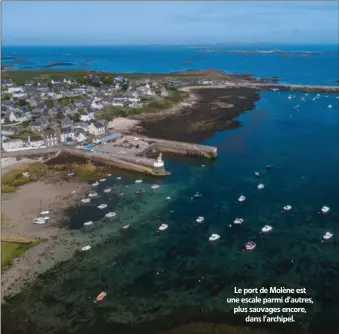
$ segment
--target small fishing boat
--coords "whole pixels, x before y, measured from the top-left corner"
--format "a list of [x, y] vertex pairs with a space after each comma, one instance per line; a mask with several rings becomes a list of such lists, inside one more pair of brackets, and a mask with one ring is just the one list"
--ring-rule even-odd
[[97, 181], [93, 183], [92, 186], [98, 186], [99, 185], [99, 181], [98, 183]]
[[107, 204], [102, 204], [98, 206], [99, 209], [103, 209], [107, 207]]
[[39, 224], [45, 224], [46, 222], [46, 220], [44, 218], [40, 217], [33, 220], [35, 221], [32, 223]]
[[91, 249], [91, 247], [92, 246], [88, 245], [81, 248], [82, 251], [86, 251]]
[[321, 210], [322, 214], [325, 214], [329, 212], [330, 210], [331, 209], [327, 206], [323, 206]]
[[292, 99], [292, 96], [290, 95], [289, 94], [288, 99]]
[[275, 166], [273, 165], [266, 165], [265, 168], [267, 169], [271, 169]]
[[167, 198], [166, 196], [166, 200], [170, 200], [172, 198], [168, 196]]
[[139, 179], [138, 179], [134, 181], [136, 182], [134, 183], [138, 184], [143, 182], [143, 180]]
[[265, 185], [264, 187], [264, 184], [260, 183], [259, 185], [258, 183], [257, 189], [262, 190], [260, 189], [264, 189]]
[[46, 216], [42, 217], [45, 221], [50, 220], [50, 217], [49, 216]]
[[98, 194], [94, 192], [95, 193], [89, 193], [88, 197], [94, 197], [98, 196]]
[[168, 227], [168, 225], [166, 224], [162, 224], [158, 229], [159, 231], [163, 231], [167, 229]]
[[85, 226], [89, 226], [93, 225], [93, 222], [91, 221], [87, 221], [89, 222], [85, 222], [84, 225]]
[[220, 239], [220, 235], [216, 234], [212, 234], [209, 238], [209, 242], [212, 242], [217, 240]]
[[258, 172], [254, 172], [254, 176], [259, 177], [260, 175], [260, 173]]
[[252, 250], [256, 248], [256, 243], [252, 241], [250, 241], [245, 244], [245, 249], [248, 250]]
[[123, 229], [125, 230], [129, 229], [130, 225], [127, 225], [123, 226]]
[[107, 179], [103, 178], [98, 181], [102, 182], [105, 182], [106, 180]]
[[283, 207], [283, 211], [289, 211], [293, 208], [292, 207], [291, 205], [287, 205]]
[[90, 198], [84, 198], [86, 199], [81, 199], [81, 202], [85, 203], [89, 203], [90, 202]]
[[151, 188], [153, 189], [157, 189], [161, 186], [154, 184], [156, 185], [152, 185]]
[[121, 180], [121, 177], [116, 177], [117, 180]]
[[50, 213], [50, 211], [43, 211], [39, 214], [42, 215], [46, 215]]
[[201, 167], [205, 167], [204, 163], [202, 166], [201, 164]]
[[323, 239], [326, 240], [328, 240], [332, 238], [333, 236], [333, 234], [329, 232], [327, 232], [323, 235]]
[[332, 108], [332, 105], [328, 105], [328, 108]]
[[204, 222], [204, 217], [200, 216], [196, 219], [197, 224], [198, 223], [200, 223]]
[[202, 197], [202, 193], [201, 195], [199, 192], [195, 192], [197, 193], [195, 194], [190, 198], [193, 199], [197, 199], [201, 197]]
[[108, 294], [105, 292], [101, 292], [96, 298], [96, 302], [102, 301], [106, 296]]
[[116, 215], [116, 213], [114, 212], [107, 212], [109, 213], [105, 214], [105, 217], [109, 218], [117, 216]]
[[119, 196], [124, 196], [124, 192], [120, 192], [122, 193], [119, 193]]
[[235, 224], [242, 224], [244, 220], [241, 218], [237, 218], [232, 222]]
[[112, 189], [110, 188], [105, 189], [103, 191], [104, 193], [108, 193], [111, 192]]
[[239, 202], [244, 202], [246, 199], [247, 198], [243, 195], [241, 195], [238, 199]]
[[266, 233], [271, 231], [272, 230], [272, 226], [266, 225], [260, 230], [264, 233]]
[[110, 175], [112, 174], [107, 174], [108, 177], [112, 176]]

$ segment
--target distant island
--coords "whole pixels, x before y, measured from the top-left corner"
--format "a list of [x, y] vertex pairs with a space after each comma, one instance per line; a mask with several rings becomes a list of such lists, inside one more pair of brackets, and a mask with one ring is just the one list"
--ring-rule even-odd
[[334, 51], [324, 51], [326, 52], [320, 51], [303, 51], [283, 50], [279, 49], [269, 50], [235, 50], [219, 49], [221, 50], [215, 49], [205, 49], [207, 50], [203, 50], [196, 52], [199, 53], [247, 53], [251, 54], [256, 53], [279, 53], [286, 54], [307, 55], [325, 55], [338, 54], [338, 52]]

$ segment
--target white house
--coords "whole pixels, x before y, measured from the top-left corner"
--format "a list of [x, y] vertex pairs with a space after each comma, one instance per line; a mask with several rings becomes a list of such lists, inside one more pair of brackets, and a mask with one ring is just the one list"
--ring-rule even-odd
[[75, 140], [79, 143], [83, 142], [87, 140], [87, 136], [85, 135], [83, 130], [82, 129], [79, 129], [75, 130]]
[[57, 136], [53, 129], [49, 129], [44, 132], [44, 136], [45, 146], [48, 147], [57, 146], [59, 143], [58, 137]]
[[13, 91], [12, 96], [15, 98], [22, 98], [27, 96], [27, 93], [23, 91], [19, 90], [17, 91]]
[[124, 103], [120, 101], [117, 101], [113, 100], [112, 102], [112, 106], [119, 107], [123, 107], [124, 105]]
[[85, 132], [88, 132], [88, 123], [84, 122], [76, 122], [78, 123], [74, 123], [74, 129], [81, 129]]
[[18, 140], [12, 140], [4, 142], [2, 142], [2, 146], [5, 151], [8, 152], [12, 151], [19, 150], [23, 147], [23, 141], [20, 139], [16, 139]]
[[105, 129], [104, 125], [100, 122], [94, 122], [96, 123], [91, 123], [88, 128], [88, 132], [96, 136], [104, 135], [105, 133]]
[[102, 109], [103, 108], [103, 104], [101, 103], [100, 99], [95, 98], [92, 102], [91, 104], [91, 108], [98, 110]]
[[93, 112], [89, 112], [86, 110], [82, 110], [80, 111], [79, 112], [80, 116], [80, 120], [84, 122], [88, 122], [92, 120], [93, 118], [94, 120], [94, 114]]
[[60, 80], [56, 80], [52, 79], [51, 82], [51, 84], [60, 84], [61, 83]]
[[8, 93], [11, 94], [16, 91], [20, 91], [20, 92], [24, 93], [25, 91], [23, 87], [8, 87]]
[[66, 127], [61, 129], [60, 141], [63, 143], [75, 140], [75, 134], [72, 128], [70, 127]]
[[20, 111], [12, 111], [10, 114], [9, 118], [10, 122], [23, 122], [27, 120], [27, 119], [24, 114]]
[[32, 137], [28, 137], [27, 144], [28, 142], [28, 145], [35, 148], [46, 147], [44, 139], [40, 136], [34, 136]]

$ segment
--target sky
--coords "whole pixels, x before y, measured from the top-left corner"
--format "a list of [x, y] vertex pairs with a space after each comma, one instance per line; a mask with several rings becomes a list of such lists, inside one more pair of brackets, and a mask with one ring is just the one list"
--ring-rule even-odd
[[2, 6], [2, 45], [82, 45], [145, 44], [187, 44], [234, 43], [238, 44], [249, 43], [329, 44], [338, 44], [338, 1], [306, 1], [302, 2], [274, 1], [126, 1], [43, 1], [3, 1]]

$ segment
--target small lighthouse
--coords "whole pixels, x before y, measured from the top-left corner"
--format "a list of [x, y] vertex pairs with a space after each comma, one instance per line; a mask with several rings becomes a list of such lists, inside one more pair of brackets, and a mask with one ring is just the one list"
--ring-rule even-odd
[[90, 70], [89, 75], [89, 77], [92, 81], [93, 75], [93, 74]]
[[158, 157], [156, 163], [155, 161], [153, 165], [154, 167], [155, 168], [160, 169], [164, 169], [164, 161], [162, 159], [162, 153], [160, 153]]

